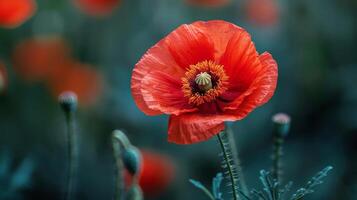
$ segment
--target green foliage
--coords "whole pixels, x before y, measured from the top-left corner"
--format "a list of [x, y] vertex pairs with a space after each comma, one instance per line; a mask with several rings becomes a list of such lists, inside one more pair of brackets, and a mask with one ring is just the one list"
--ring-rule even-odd
[[[251, 200], [302, 200], [305, 196], [314, 192], [314, 188], [318, 185], [323, 183], [322, 179], [326, 177], [333, 167], [329, 166], [320, 171], [307, 182], [306, 186], [299, 189], [289, 198], [286, 197], [291, 189], [293, 183], [291, 181], [287, 183], [284, 187], [281, 187], [281, 183], [272, 178], [270, 172], [263, 170], [260, 171], [260, 176], [259, 178], [263, 186], [262, 190], [251, 189], [250, 195], [244, 194], [241, 190], [237, 189], [242, 199]], [[213, 179], [212, 184], [212, 193], [203, 185], [198, 181], [190, 179], [190, 182], [196, 187], [200, 189], [205, 192], [210, 199], [215, 200], [223, 200], [221, 191], [220, 191], [223, 178], [222, 173], [218, 173]]]
[[13, 161], [10, 152], [3, 152], [0, 158], [0, 199], [21, 199], [21, 191], [31, 186], [31, 179], [34, 169], [34, 163], [32, 159], [28, 157], [23, 160], [16, 168], [12, 170]]
[[217, 173], [216, 177], [213, 178], [212, 183], [212, 189], [213, 195], [216, 200], [223, 200], [222, 195], [222, 191], [221, 193], [220, 189], [223, 179], [223, 174], [221, 173]]
[[306, 186], [299, 189], [290, 197], [292, 198], [285, 198], [285, 196], [290, 190], [292, 186], [292, 182], [287, 183], [281, 190], [280, 185], [282, 184], [273, 179], [269, 172], [265, 171], [266, 170], [261, 170], [260, 175], [260, 179], [263, 186], [263, 191], [258, 191], [254, 189], [251, 192], [252, 196], [256, 199], [261, 200], [282, 200], [286, 199], [295, 200], [300, 200], [305, 196], [314, 192], [314, 188], [318, 185], [322, 184], [323, 183], [322, 179], [326, 177], [329, 171], [333, 169], [331, 166], [329, 166], [320, 171], [313, 177], [308, 182]]
[[334, 168], [332, 166], [328, 166], [320, 171], [313, 177], [307, 182], [306, 186], [301, 188], [297, 190], [295, 194], [294, 193], [290, 199], [291, 200], [300, 200], [305, 196], [314, 192], [314, 188], [318, 185], [322, 184], [323, 183], [322, 179], [326, 177], [329, 171], [330, 171]]
[[237, 199], [238, 193], [241, 190], [238, 186], [239, 177], [238, 175], [238, 171], [233, 158], [233, 154], [231, 150], [230, 145], [227, 134], [225, 131], [224, 131], [217, 135], [221, 146], [222, 152], [220, 155], [222, 157], [222, 161], [221, 166], [224, 171], [225, 178], [228, 180], [229, 184], [227, 184], [227, 186], [232, 188], [232, 190], [234, 197], [233, 199]]
[[223, 180], [223, 174], [221, 173], [217, 173], [217, 174], [212, 180], [212, 192], [204, 186], [201, 182], [192, 179], [188, 180], [196, 187], [201, 190], [212, 200], [223, 200], [222, 195], [221, 189], [221, 185]]

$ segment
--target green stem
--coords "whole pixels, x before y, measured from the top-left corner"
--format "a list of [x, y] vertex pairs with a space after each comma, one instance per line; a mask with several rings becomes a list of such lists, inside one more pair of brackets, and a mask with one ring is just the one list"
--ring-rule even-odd
[[114, 169], [115, 167], [114, 174], [114, 185], [115, 183], [114, 192], [114, 200], [123, 200], [124, 190], [123, 173], [122, 175], [123, 169], [123, 164], [121, 156], [121, 147], [120, 143], [117, 138], [113, 134], [112, 142], [113, 146], [114, 160]]
[[222, 135], [221, 137], [222, 132], [218, 134], [217, 135], [223, 154], [224, 158], [228, 168], [231, 184], [232, 189], [233, 197], [234, 200], [238, 200], [237, 187], [235, 180], [234, 181], [233, 169], [230, 163], [228, 155], [228, 151], [225, 146], [222, 140]]
[[74, 112], [72, 111], [68, 111], [70, 112], [65, 113], [66, 117], [67, 127], [67, 144], [68, 152], [67, 150], [68, 156], [67, 154], [68, 158], [67, 181], [66, 200], [71, 200], [73, 196], [74, 190], [76, 172], [77, 172], [78, 153], [77, 144], [77, 138], [75, 130], [74, 117]]
[[276, 134], [275, 134], [273, 138], [273, 152], [272, 159], [273, 163], [272, 172], [272, 176], [279, 184], [281, 177], [280, 178], [281, 173], [281, 158], [283, 153], [282, 149], [282, 145], [284, 141], [284, 139], [280, 136]]
[[248, 190], [246, 183], [245, 178], [242, 171], [241, 162], [239, 158], [238, 151], [236, 145], [234, 136], [233, 131], [231, 126], [227, 123], [226, 126], [227, 127], [226, 130], [227, 136], [231, 150], [234, 163], [236, 167], [236, 170], [238, 174], [239, 179], [238, 182], [238, 189], [239, 187], [242, 191], [242, 192], [246, 194], [249, 193]]

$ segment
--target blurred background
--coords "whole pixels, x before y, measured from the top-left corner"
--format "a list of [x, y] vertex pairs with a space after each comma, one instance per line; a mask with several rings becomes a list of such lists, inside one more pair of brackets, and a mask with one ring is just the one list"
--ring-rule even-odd
[[199, 20], [222, 19], [244, 27], [251, 35], [259, 52], [269, 51], [277, 60], [279, 68], [279, 78], [276, 93], [269, 103], [253, 112], [246, 118], [233, 124], [237, 145], [247, 182], [250, 187], [262, 188], [258, 178], [260, 169], [271, 169], [272, 135], [271, 116], [278, 112], [287, 112], [292, 118], [291, 130], [284, 147], [284, 181], [294, 180], [293, 191], [306, 183], [310, 177], [329, 164], [335, 168], [320, 188], [306, 199], [357, 199], [357, 7], [357, 1], [353, 0], [231, 0], [233, 1], [135, 0], [0, 0], [0, 199], [62, 199], [65, 187], [66, 167], [65, 119], [57, 101], [57, 95], [66, 90], [77, 92], [80, 106], [76, 115], [77, 128], [80, 139], [80, 156], [77, 193], [77, 199], [111, 199], [113, 192], [113, 162], [110, 137], [113, 129], [121, 129], [144, 154], [144, 170], [141, 182], [146, 199], [171, 200], [194, 199], [203, 200], [207, 197], [188, 182], [188, 178], [194, 178], [209, 186], [213, 176], [220, 171], [219, 147], [215, 138], [203, 143], [186, 146], [167, 143], [167, 116], [147, 117], [136, 107], [130, 92], [131, 71], [145, 51], [181, 24]]

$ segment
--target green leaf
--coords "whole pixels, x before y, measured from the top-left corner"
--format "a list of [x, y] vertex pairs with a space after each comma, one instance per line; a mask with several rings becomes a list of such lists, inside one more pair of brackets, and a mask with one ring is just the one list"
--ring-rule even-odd
[[220, 187], [222, 182], [224, 178], [223, 179], [223, 174], [221, 173], [217, 173], [217, 175], [213, 178], [212, 183], [212, 189], [213, 195], [216, 200], [223, 200], [222, 197], [222, 193], [220, 191]]
[[189, 179], [190, 183], [194, 185], [196, 187], [204, 192], [211, 200], [215, 200], [214, 196], [212, 194], [201, 182], [191, 179]]

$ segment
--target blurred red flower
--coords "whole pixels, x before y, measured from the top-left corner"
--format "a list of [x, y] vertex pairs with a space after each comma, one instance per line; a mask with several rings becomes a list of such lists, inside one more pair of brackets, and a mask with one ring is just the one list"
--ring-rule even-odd
[[4, 92], [6, 90], [7, 86], [7, 74], [6, 69], [4, 64], [0, 61], [0, 94]]
[[210, 6], [214, 7], [227, 5], [230, 1], [231, 0], [186, 0], [187, 3], [194, 5], [207, 6], [212, 7]]
[[36, 9], [36, 2], [33, 0], [0, 0], [0, 25], [1, 27], [10, 28], [14, 28], [20, 25], [31, 17], [34, 13]]
[[255, 108], [264, 104], [271, 98], [276, 88], [278, 72], [276, 62], [269, 53], [258, 54], [249, 34], [242, 28], [228, 22], [216, 20], [205, 22], [199, 21], [189, 25], [183, 25], [179, 27], [147, 51], [136, 65], [133, 71], [131, 83], [132, 94], [137, 105], [146, 115], [153, 115], [166, 114], [170, 115], [168, 135], [169, 141], [180, 144], [189, 144], [206, 140], [223, 130], [225, 121], [236, 121], [244, 118]]
[[[142, 163], [141, 170], [139, 178], [139, 184], [145, 196], [152, 197], [157, 196], [165, 190], [173, 180], [174, 178], [175, 169], [173, 164], [171, 160], [166, 156], [150, 151], [145, 150], [141, 150], [142, 156]], [[125, 173], [126, 181], [126, 185], [130, 185], [132, 180], [129, 173]]]
[[[102, 88], [102, 78], [100, 74], [96, 71], [95, 71], [92, 66], [73, 61], [65, 63], [61, 70], [59, 70], [58, 74], [54, 77], [49, 80], [48, 83], [49, 88], [56, 99], [62, 92], [69, 91], [74, 92], [77, 96], [79, 101], [79, 105], [86, 106], [95, 103], [99, 96]], [[60, 69], [62, 67], [57, 67]]]
[[74, 1], [78, 8], [88, 15], [97, 16], [103, 16], [110, 15], [113, 11], [121, 2], [121, 0], [74, 0]]
[[19, 43], [16, 47], [13, 53], [13, 61], [15, 70], [20, 76], [26, 80], [31, 81], [47, 80], [47, 79], [57, 75], [55, 74], [60, 70], [55, 67], [62, 66], [62, 63], [70, 59], [70, 49], [67, 44], [64, 40], [58, 37], [40, 37], [38, 38], [31, 38]]
[[279, 11], [278, 2], [275, 0], [250, 0], [246, 1], [245, 10], [246, 8], [246, 14], [249, 21], [255, 24], [265, 26], [273, 25], [277, 23], [279, 18]]

